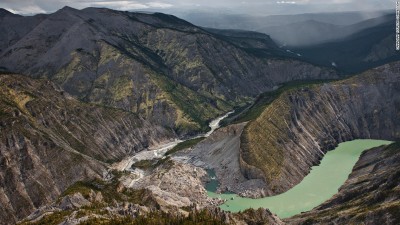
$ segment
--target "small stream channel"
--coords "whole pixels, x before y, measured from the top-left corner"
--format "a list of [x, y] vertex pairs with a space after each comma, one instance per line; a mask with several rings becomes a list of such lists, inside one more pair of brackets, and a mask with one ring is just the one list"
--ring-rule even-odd
[[220, 122], [235, 111], [231, 111], [213, 120], [209, 124], [210, 130], [209, 132], [185, 139], [176, 139], [170, 142], [159, 145], [140, 152], [132, 156], [128, 157], [121, 161], [113, 165], [112, 168], [116, 169], [120, 171], [129, 171], [137, 174], [139, 180], [143, 175], [143, 171], [139, 169], [132, 169], [133, 163], [143, 160], [149, 160], [156, 159], [164, 157], [165, 153], [169, 150], [173, 148], [178, 144], [185, 141], [202, 137], [207, 137], [211, 135], [214, 131], [220, 127]]

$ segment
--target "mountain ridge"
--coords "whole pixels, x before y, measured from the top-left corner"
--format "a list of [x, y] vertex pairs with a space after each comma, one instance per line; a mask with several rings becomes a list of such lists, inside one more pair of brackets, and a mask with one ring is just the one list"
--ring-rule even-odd
[[301, 48], [301, 47], [294, 48], [293, 51], [300, 53], [305, 60], [314, 62], [317, 65], [326, 66], [331, 65], [348, 74], [353, 74], [361, 72], [369, 68], [396, 61], [400, 59], [400, 55], [395, 49], [395, 35], [392, 31], [395, 24], [394, 14], [391, 14], [383, 17], [383, 22], [376, 26], [368, 27], [350, 35], [334, 41], [313, 46]]
[[[32, 77], [47, 77], [63, 87], [66, 91], [82, 100], [120, 108], [137, 113], [153, 122], [158, 121], [162, 125], [175, 129], [181, 136], [207, 130], [207, 121], [232, 109], [234, 105], [245, 104], [261, 92], [272, 89], [277, 84], [291, 80], [331, 78], [339, 76], [333, 70], [314, 66], [291, 58], [273, 57], [274, 53], [267, 49], [262, 49], [263, 55], [255, 56], [251, 47], [247, 53], [244, 46], [237, 46], [226, 40], [191, 24], [176, 17], [158, 13], [151, 14], [123, 12], [102, 8], [88, 8], [81, 10], [64, 8], [48, 16], [17, 42], [9, 46], [0, 56], [0, 66], [8, 70], [28, 75]], [[168, 120], [162, 115], [162, 109], [168, 116]], [[272, 52], [272, 57], [265, 57], [268, 52]], [[195, 104], [188, 104], [189, 100]], [[147, 91], [134, 91], [143, 89]]]

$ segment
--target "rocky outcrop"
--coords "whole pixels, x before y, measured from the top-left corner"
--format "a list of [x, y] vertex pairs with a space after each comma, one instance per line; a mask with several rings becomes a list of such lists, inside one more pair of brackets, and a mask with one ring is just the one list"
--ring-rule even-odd
[[[149, 173], [143, 178], [131, 183], [128, 187], [136, 189], [145, 189], [149, 190], [162, 210], [169, 212], [176, 210], [175, 207], [188, 207], [194, 204], [201, 208], [212, 205], [217, 205], [220, 201], [209, 198], [204, 187], [205, 182], [208, 180], [207, 174], [205, 170], [188, 164], [169, 160], [165, 163]], [[126, 179], [125, 175], [121, 179], [122, 180]]]
[[365, 138], [395, 140], [400, 139], [400, 76], [399, 71], [400, 63], [396, 62], [366, 72], [362, 74], [345, 80], [319, 85], [303, 86], [297, 89], [285, 92], [268, 106], [257, 119], [249, 123], [243, 132], [241, 139], [240, 165], [243, 174], [248, 178], [264, 178], [268, 195], [278, 194], [287, 190], [300, 182], [309, 171], [312, 166], [318, 164], [325, 152], [334, 148], [338, 143], [358, 138]]
[[131, 113], [80, 102], [71, 97], [56, 85], [49, 81], [43, 80], [36, 80], [19, 75], [4, 75], [0, 76], [0, 202], [2, 206], [0, 210], [0, 216], [7, 224], [23, 218], [35, 209], [53, 200], [69, 186], [77, 181], [103, 177], [108, 168], [108, 163], [119, 160], [128, 155], [141, 150], [147, 147], [175, 137], [173, 132], [152, 124]]
[[400, 218], [400, 147], [399, 142], [385, 147], [380, 147], [369, 150], [363, 153], [353, 169], [348, 179], [336, 195], [321, 205], [310, 211], [285, 220], [289, 224], [374, 224], [378, 223], [383, 224], [400, 224]]
[[271, 225], [284, 225], [285, 223], [281, 221], [281, 219], [277, 216], [276, 215], [271, 213], [268, 209], [264, 209], [260, 208], [256, 210], [252, 209], [245, 210], [244, 212], [240, 212], [235, 214], [233, 214], [236, 220], [232, 221], [233, 222], [229, 224], [242, 225], [256, 224]]
[[[22, 224], [71, 224], [79, 224], [92, 219], [101, 218], [106, 221], [112, 218], [125, 217], [134, 217], [146, 215], [151, 211], [156, 210], [156, 205], [150, 192], [143, 190], [132, 191], [124, 189], [118, 182], [119, 174], [114, 174], [114, 177], [106, 181], [98, 179], [94, 179], [89, 181], [79, 181], [72, 185], [56, 200], [44, 206], [40, 207], [19, 223]], [[92, 221], [90, 224], [98, 224]]]
[[[119, 108], [136, 113], [158, 124], [173, 128], [182, 135], [195, 131], [208, 130], [207, 121], [230, 110], [234, 106], [248, 101], [262, 92], [269, 90], [278, 83], [302, 79], [321, 79], [337, 77], [335, 72], [295, 60], [278, 58], [272, 54], [267, 57], [260, 57], [252, 53], [254, 43], [247, 48], [238, 46], [226, 37], [210, 33], [176, 17], [159, 13], [155, 14], [123, 12], [106, 9], [89, 8], [80, 10], [67, 7], [48, 15], [35, 26], [26, 28], [30, 32], [18, 36], [19, 40], [11, 42], [0, 54], [0, 66], [7, 70], [24, 74], [34, 77], [48, 77], [69, 93], [85, 101]], [[4, 20], [0, 27], [9, 27], [16, 23]], [[265, 45], [271, 46], [272, 42]]]
[[242, 225], [249, 224], [284, 224], [281, 220], [267, 209], [250, 209], [240, 213], [234, 213], [224, 212], [215, 206], [223, 201], [208, 198], [203, 186], [203, 182], [206, 178], [206, 172], [202, 169], [187, 164], [168, 161], [158, 166], [146, 177], [135, 185], [135, 189], [123, 187], [128, 173], [118, 174], [108, 181], [94, 180], [87, 182], [78, 182], [67, 189], [58, 200], [35, 211], [21, 223], [25, 225], [38, 223], [43, 224], [51, 223], [60, 224], [115, 224], [119, 223], [128, 224], [135, 222], [147, 224], [176, 224], [180, 223], [197, 224], [209, 223]]
[[180, 152], [173, 157], [174, 160], [183, 161], [202, 168], [215, 170], [214, 171], [219, 184], [217, 192], [225, 192], [227, 191], [250, 197], [260, 197], [265, 195], [264, 190], [266, 185], [263, 179], [247, 179], [241, 172], [239, 164], [240, 144], [240, 136], [246, 123], [242, 123], [240, 124], [233, 124], [219, 129], [212, 133], [208, 138], [189, 149]]
[[88, 200], [83, 197], [81, 193], [75, 193], [75, 194], [67, 196], [65, 196], [60, 202], [60, 206], [59, 204], [60, 209], [65, 210], [73, 209], [76, 208], [80, 208], [85, 206], [89, 206], [91, 204]]

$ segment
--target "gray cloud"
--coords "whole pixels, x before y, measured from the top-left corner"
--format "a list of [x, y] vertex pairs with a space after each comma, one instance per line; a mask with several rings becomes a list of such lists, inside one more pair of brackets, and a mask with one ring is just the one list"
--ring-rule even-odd
[[120, 10], [144, 10], [168, 12], [188, 9], [199, 10], [203, 9], [226, 10], [235, 13], [279, 14], [288, 13], [290, 14], [297, 13], [329, 11], [348, 11], [352, 10], [356, 11], [394, 9], [395, 5], [395, 0], [333, 0], [329, 1], [325, 0], [201, 0], [129, 0], [76, 0], [0, 0], [0, 7], [19, 14], [27, 14], [46, 13], [53, 12], [66, 5], [80, 9], [87, 7], [105, 7]]

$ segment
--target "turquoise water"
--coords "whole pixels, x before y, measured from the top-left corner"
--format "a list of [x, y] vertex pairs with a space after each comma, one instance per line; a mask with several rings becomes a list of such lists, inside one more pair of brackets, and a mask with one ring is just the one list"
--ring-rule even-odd
[[[375, 140], [355, 140], [342, 143], [335, 149], [326, 153], [319, 166], [314, 166], [306, 177], [296, 186], [284, 193], [274, 196], [257, 199], [244, 198], [231, 193], [227, 193], [219, 194], [215, 193], [218, 184], [218, 180], [213, 180], [205, 186], [210, 197], [226, 199], [227, 201], [219, 207], [226, 211], [236, 212], [251, 208], [267, 208], [272, 212], [282, 218], [286, 218], [312, 209], [330, 198], [337, 193], [339, 188], [347, 179], [359, 157], [363, 151], [375, 147], [392, 143], [391, 141]], [[214, 171], [209, 171], [210, 177], [215, 177]]]

